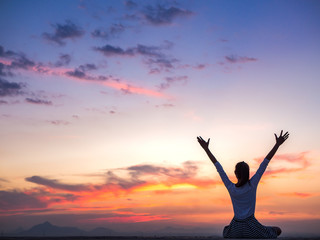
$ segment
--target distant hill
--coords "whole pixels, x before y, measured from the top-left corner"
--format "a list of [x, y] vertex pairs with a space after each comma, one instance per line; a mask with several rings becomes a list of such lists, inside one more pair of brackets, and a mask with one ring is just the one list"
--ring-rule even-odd
[[76, 227], [62, 227], [54, 225], [47, 221], [43, 223], [36, 225], [32, 227], [28, 230], [18, 229], [10, 233], [6, 234], [6, 236], [25, 237], [63, 237], [82, 236], [87, 237], [91, 236], [93, 237], [97, 236], [98, 237], [107, 236], [111, 237], [124, 236], [212, 236], [212, 228], [187, 228], [167, 227], [155, 231], [145, 232], [138, 232], [140, 231], [132, 232], [117, 232], [113, 230], [106, 228], [102, 227], [98, 227], [92, 230], [88, 231], [83, 230]]
[[31, 228], [28, 230], [22, 230], [21, 228], [21, 231], [16, 230], [10, 234], [8, 235], [17, 236], [28, 236], [37, 237], [50, 236], [54, 237], [71, 236], [112, 236], [119, 235], [114, 231], [110, 229], [106, 228], [101, 228], [103, 227], [96, 228], [90, 231], [85, 231], [76, 227], [62, 227], [53, 225], [49, 222], [48, 221], [41, 224], [36, 225]]
[[49, 222], [44, 222], [44, 223], [37, 225], [34, 226], [28, 230], [18, 233], [19, 236], [81, 236], [86, 235], [86, 232], [78, 228], [74, 227], [61, 227], [53, 225]]

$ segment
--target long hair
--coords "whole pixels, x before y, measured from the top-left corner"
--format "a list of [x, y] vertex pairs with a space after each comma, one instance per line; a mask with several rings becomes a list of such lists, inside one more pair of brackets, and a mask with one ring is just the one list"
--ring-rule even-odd
[[249, 180], [249, 165], [243, 161], [238, 163], [237, 162], [235, 169], [235, 173], [238, 180], [238, 184], [237, 182], [236, 187], [240, 187], [246, 184]]

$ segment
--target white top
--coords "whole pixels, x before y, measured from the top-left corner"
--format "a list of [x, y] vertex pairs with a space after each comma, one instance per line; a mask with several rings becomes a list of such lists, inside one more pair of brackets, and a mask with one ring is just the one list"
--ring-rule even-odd
[[216, 168], [220, 176], [230, 195], [232, 202], [234, 213], [234, 217], [237, 219], [244, 219], [254, 214], [255, 213], [256, 193], [257, 187], [260, 180], [269, 162], [269, 160], [265, 158], [259, 167], [257, 171], [253, 177], [244, 185], [240, 187], [236, 187], [234, 183], [231, 182], [222, 167], [219, 162], [215, 163]]

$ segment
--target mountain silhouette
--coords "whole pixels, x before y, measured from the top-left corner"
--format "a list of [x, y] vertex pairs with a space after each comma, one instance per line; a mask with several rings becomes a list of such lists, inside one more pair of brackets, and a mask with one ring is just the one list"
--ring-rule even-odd
[[49, 222], [48, 221], [41, 224], [36, 225], [29, 229], [30, 230], [20, 232], [18, 235], [23, 236], [81, 236], [86, 235], [86, 232], [78, 228], [74, 227], [61, 227], [53, 225]]
[[96, 237], [107, 236], [111, 237], [120, 236], [142, 236], [146, 235], [155, 236], [207, 236], [212, 235], [212, 228], [191, 228], [167, 227], [157, 230], [141, 232], [140, 231], [120, 232], [122, 233], [106, 228], [102, 227], [98, 227], [88, 231], [83, 230], [76, 227], [62, 227], [54, 225], [47, 221], [43, 223], [36, 225], [32, 227], [28, 230], [18, 229], [10, 233], [5, 234], [5, 236], [26, 237], [58, 237], [85, 236], [85, 237], [92, 236], [90, 237], [98, 236]]

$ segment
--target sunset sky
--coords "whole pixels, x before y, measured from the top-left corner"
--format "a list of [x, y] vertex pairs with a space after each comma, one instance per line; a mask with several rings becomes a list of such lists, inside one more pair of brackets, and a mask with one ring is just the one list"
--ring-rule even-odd
[[320, 126], [320, 78], [320, 1], [222, 1], [196, 0], [158, 1], [152, 0], [64, 1], [60, 0], [36, 1], [0, 0], [0, 231], [7, 231], [20, 227], [27, 228], [45, 221], [61, 226], [75, 226], [87, 229], [99, 226], [107, 227], [117, 231], [154, 230], [170, 226], [188, 229], [199, 227], [210, 229], [212, 234], [221, 234], [223, 225], [228, 225], [233, 216], [231, 200], [214, 167], [198, 144], [196, 137], [211, 138], [210, 148], [229, 176], [234, 181], [234, 165], [240, 161], [246, 161], [250, 166], [252, 175], [275, 142], [274, 135], [283, 129], [291, 135], [271, 162], [258, 187], [256, 216], [263, 224], [278, 225], [283, 229], [284, 235], [309, 233], [320, 234]]

